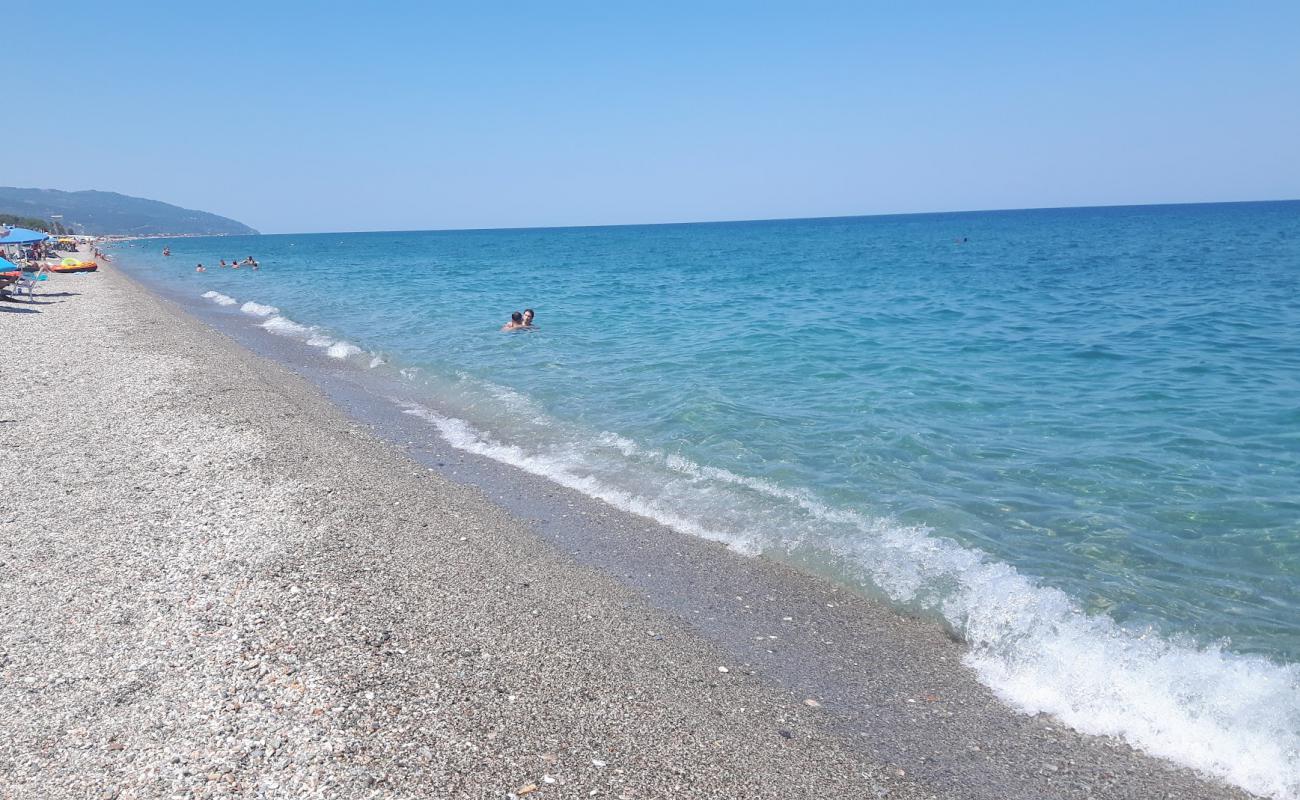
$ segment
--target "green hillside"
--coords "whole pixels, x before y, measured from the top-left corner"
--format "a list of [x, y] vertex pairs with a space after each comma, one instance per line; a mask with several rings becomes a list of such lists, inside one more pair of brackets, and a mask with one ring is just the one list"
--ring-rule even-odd
[[95, 190], [69, 192], [45, 189], [0, 187], [0, 213], [49, 220], [55, 215], [62, 215], [62, 224], [70, 230], [79, 233], [106, 235], [186, 234], [257, 234], [256, 230], [232, 219], [201, 211], [186, 209], [158, 201]]

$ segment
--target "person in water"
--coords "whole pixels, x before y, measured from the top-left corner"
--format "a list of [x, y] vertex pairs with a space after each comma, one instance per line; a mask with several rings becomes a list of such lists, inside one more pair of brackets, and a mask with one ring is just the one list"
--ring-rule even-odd
[[524, 310], [522, 317], [522, 321], [523, 327], [533, 327], [534, 313], [533, 309], [529, 308]]
[[511, 314], [511, 320], [500, 329], [503, 331], [517, 330], [525, 327], [523, 315], [518, 311], [516, 311]]
[[218, 266], [223, 267], [223, 268], [227, 266], [226, 260], [222, 259], [221, 259]]
[[197, 273], [201, 273], [206, 272], [206, 268], [200, 263], [196, 266], [196, 271]]

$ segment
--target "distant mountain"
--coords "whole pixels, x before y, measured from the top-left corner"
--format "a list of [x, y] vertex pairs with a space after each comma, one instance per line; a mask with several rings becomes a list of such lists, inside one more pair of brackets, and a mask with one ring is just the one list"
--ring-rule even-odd
[[205, 212], [186, 209], [158, 201], [127, 196], [118, 193], [92, 190], [69, 192], [45, 189], [0, 187], [0, 213], [12, 214], [49, 220], [52, 215], [62, 215], [62, 223], [68, 228], [79, 233], [109, 235], [182, 234], [258, 234], [256, 230], [232, 219]]

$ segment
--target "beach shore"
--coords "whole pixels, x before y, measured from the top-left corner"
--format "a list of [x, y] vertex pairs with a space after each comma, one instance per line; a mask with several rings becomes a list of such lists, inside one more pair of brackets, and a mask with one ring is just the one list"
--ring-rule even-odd
[[[109, 268], [97, 274], [54, 277], [34, 303], [0, 303], [0, 335], [19, 346], [0, 374], [0, 466], [11, 481], [0, 507], [0, 703], [10, 713], [0, 745], [0, 796], [27, 797], [898, 797], [1242, 797], [1246, 796], [1109, 739], [1085, 736], [1005, 708], [960, 665], [962, 648], [931, 623], [909, 619], [825, 581], [677, 534], [525, 475], [428, 444], [395, 448], [396, 432], [353, 420], [315, 383], [240, 346]], [[477, 478], [451, 480], [455, 468]]]

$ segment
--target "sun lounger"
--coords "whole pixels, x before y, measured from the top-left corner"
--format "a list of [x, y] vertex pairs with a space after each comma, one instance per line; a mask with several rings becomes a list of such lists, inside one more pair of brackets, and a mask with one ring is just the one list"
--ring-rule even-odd
[[[35, 291], [41, 281], [46, 280], [49, 273], [47, 265], [41, 264], [40, 268], [34, 272], [28, 272], [0, 259], [0, 270], [6, 277], [0, 279], [0, 292], [17, 297], [25, 293], [29, 300], [35, 298]], [[13, 267], [12, 271], [6, 270], [7, 267]]]
[[18, 266], [0, 257], [0, 294], [7, 296], [11, 294], [15, 285], [21, 278], [23, 274]]

